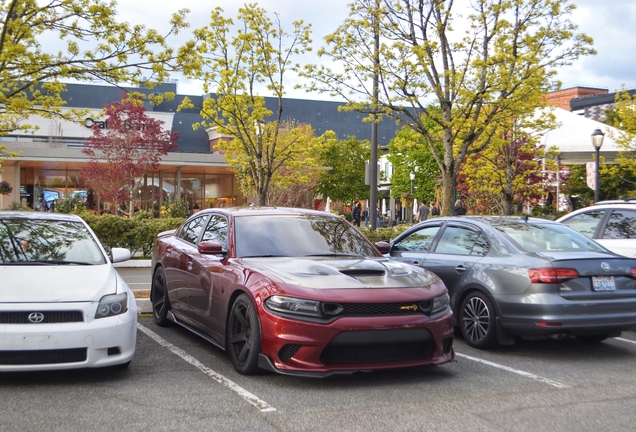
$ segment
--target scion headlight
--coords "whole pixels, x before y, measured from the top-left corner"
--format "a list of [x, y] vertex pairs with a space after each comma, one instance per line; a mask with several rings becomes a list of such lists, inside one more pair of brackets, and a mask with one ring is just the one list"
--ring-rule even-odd
[[126, 292], [121, 294], [111, 295], [107, 295], [101, 298], [96, 311], [95, 318], [101, 318], [113, 316], [121, 314], [127, 310], [127, 296]]
[[450, 303], [450, 298], [448, 294], [448, 293], [443, 294], [445, 295], [439, 296], [433, 299], [433, 303], [431, 311], [431, 315], [441, 312], [445, 310], [449, 307]]
[[320, 302], [282, 296], [273, 296], [268, 298], [265, 302], [266, 305], [270, 310], [284, 314], [291, 314], [317, 318], [321, 318], [322, 316], [320, 309]]

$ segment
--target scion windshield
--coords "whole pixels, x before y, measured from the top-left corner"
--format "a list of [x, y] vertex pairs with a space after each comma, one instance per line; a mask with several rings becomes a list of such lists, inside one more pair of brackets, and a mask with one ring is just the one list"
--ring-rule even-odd
[[69, 221], [17, 219], [0, 219], [0, 263], [7, 264], [104, 264], [106, 261], [99, 247], [83, 224]]

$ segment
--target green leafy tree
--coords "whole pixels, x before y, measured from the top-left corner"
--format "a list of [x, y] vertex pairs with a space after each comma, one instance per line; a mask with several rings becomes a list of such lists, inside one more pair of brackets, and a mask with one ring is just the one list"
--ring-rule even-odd
[[[233, 33], [234, 20], [223, 17], [223, 10], [218, 7], [212, 11], [210, 24], [195, 31], [195, 39], [187, 43], [180, 51], [185, 76], [203, 80], [205, 93], [215, 93], [204, 101], [200, 115], [205, 119], [193, 127], [216, 127], [219, 133], [230, 136], [233, 140], [220, 143], [217, 147], [226, 153], [229, 163], [236, 171], [244, 186], [252, 187], [255, 191], [258, 205], [265, 204], [270, 183], [277, 170], [305, 154], [302, 140], [288, 140], [281, 138], [281, 131], [289, 124], [283, 116], [283, 96], [285, 92], [285, 74], [294, 67], [291, 58], [310, 50], [310, 26], [300, 21], [293, 22], [291, 33], [285, 32], [277, 16], [274, 21], [268, 17], [266, 11], [255, 4], [248, 4], [238, 10], [238, 29]], [[265, 107], [265, 99], [257, 93], [264, 86], [276, 98], [277, 106], [275, 113]], [[185, 98], [183, 107], [192, 107], [191, 102]], [[300, 131], [296, 132], [290, 131], [289, 135], [303, 135]], [[272, 120], [265, 125], [264, 119]]]
[[[436, 191], [440, 171], [435, 159], [421, 134], [409, 128], [402, 128], [391, 141], [388, 146], [389, 152], [388, 159], [394, 168], [394, 172], [391, 178], [391, 194], [394, 198], [398, 198], [411, 191], [410, 175], [411, 170], [415, 173], [414, 186], [414, 197], [428, 202], [436, 200]], [[442, 144], [440, 140], [436, 145], [437, 154], [441, 154]]]
[[[575, 6], [564, 0], [477, 0], [470, 2], [472, 10], [455, 11], [456, 6], [454, 0], [356, 0], [351, 4], [349, 18], [332, 34], [326, 38], [327, 46], [318, 53], [335, 66], [307, 66], [302, 75], [312, 80], [306, 87], [308, 91], [324, 92], [346, 98], [346, 109], [367, 112], [371, 119], [386, 117], [393, 118], [422, 135], [438, 165], [442, 176], [442, 214], [450, 214], [456, 190], [456, 178], [466, 157], [478, 153], [488, 146], [492, 137], [499, 133], [498, 125], [508, 119], [533, 114], [536, 108], [544, 104], [543, 95], [554, 86], [553, 81], [559, 67], [569, 64], [580, 56], [594, 53], [590, 38], [582, 34], [575, 35], [576, 26], [569, 18]], [[430, 120], [440, 126], [443, 148], [441, 156], [436, 151], [437, 134], [431, 134], [426, 126]], [[372, 85], [376, 76], [378, 85]], [[379, 47], [375, 49], [376, 36]], [[436, 109], [429, 109], [431, 102]]]
[[369, 161], [371, 152], [370, 143], [366, 141], [356, 140], [355, 137], [350, 137], [346, 140], [338, 140], [332, 131], [328, 131], [322, 137], [326, 142], [319, 159], [321, 163], [326, 169], [322, 171], [316, 188], [316, 192], [337, 201], [351, 204], [360, 199], [368, 199], [370, 193], [369, 188], [365, 183], [365, 165]]
[[[30, 115], [69, 117], [76, 120], [80, 114], [76, 111], [63, 114], [60, 109], [65, 103], [59, 95], [66, 90], [64, 80], [86, 82], [100, 81], [114, 84], [125, 83], [152, 87], [155, 83], [164, 81], [175, 68], [176, 53], [168, 44], [169, 36], [186, 27], [185, 16], [188, 11], [184, 9], [173, 15], [169, 30], [163, 35], [152, 29], [117, 21], [116, 3], [112, 1], [94, 0], [9, 0], [0, 2], [0, 135], [17, 130], [30, 131], [35, 127], [25, 121]], [[45, 40], [57, 39], [65, 48], [57, 52], [47, 52], [41, 42]]]
[[600, 175], [604, 177], [601, 182], [601, 189], [609, 188], [610, 195], [603, 195], [607, 198], [636, 197], [636, 113], [634, 109], [636, 102], [636, 95], [630, 96], [629, 92], [624, 89], [617, 93], [614, 107], [608, 115], [608, 123], [619, 129], [618, 133], [609, 134], [617, 143], [621, 149], [616, 159], [617, 165], [603, 165]]

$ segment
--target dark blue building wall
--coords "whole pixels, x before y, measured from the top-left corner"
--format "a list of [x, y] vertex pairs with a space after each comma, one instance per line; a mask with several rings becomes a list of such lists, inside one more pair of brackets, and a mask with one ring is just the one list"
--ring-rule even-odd
[[[329, 130], [333, 130], [339, 139], [346, 139], [351, 135], [360, 140], [371, 140], [371, 123], [363, 122], [365, 114], [354, 112], [339, 112], [338, 107], [345, 104], [337, 102], [284, 98], [283, 103], [283, 120], [311, 124], [317, 136]], [[174, 100], [165, 102], [156, 106], [146, 105], [147, 111], [166, 112], [174, 112], [173, 130], [179, 134], [179, 145], [176, 152], [209, 153], [208, 136], [203, 127], [193, 131], [192, 125], [202, 120], [200, 113], [203, 102], [203, 96], [188, 96], [195, 107], [176, 112], [185, 95], [177, 95]], [[75, 84], [67, 84], [67, 91], [63, 96], [69, 107], [100, 109], [110, 102], [121, 100], [122, 90], [111, 86]], [[378, 123], [378, 141], [381, 146], [386, 146], [395, 135], [398, 128], [394, 120], [386, 119]], [[127, 88], [127, 90], [144, 93], [177, 92], [176, 83], [167, 83], [158, 86], [153, 89]], [[274, 112], [279, 108], [276, 98], [266, 97], [266, 107]]]

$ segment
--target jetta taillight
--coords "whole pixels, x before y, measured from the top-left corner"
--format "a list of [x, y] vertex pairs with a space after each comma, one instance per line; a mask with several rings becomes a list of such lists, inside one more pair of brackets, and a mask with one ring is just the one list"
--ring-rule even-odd
[[635, 279], [636, 279], [636, 267], [630, 269], [630, 276]]
[[575, 278], [579, 276], [577, 270], [565, 268], [533, 268], [528, 270], [530, 279], [532, 283], [560, 283]]

